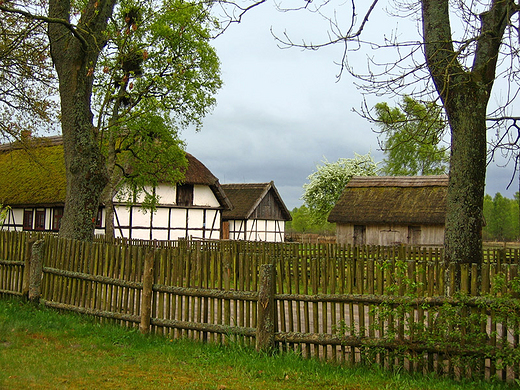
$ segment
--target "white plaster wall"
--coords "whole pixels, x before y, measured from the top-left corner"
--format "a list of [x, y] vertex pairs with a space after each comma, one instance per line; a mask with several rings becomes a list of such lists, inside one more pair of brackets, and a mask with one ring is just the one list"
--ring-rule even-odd
[[176, 186], [161, 184], [156, 188], [156, 194], [159, 198], [159, 203], [162, 204], [174, 204], [176, 200]]
[[171, 212], [171, 216], [172, 224], [174, 223], [175, 225], [180, 226], [185, 226], [186, 216], [186, 209], [172, 209]]
[[115, 212], [117, 215], [117, 219], [115, 219], [114, 223], [117, 228], [118, 221], [120, 226], [129, 226], [130, 224], [130, 208], [129, 208], [125, 206], [115, 206], [114, 208]]
[[204, 219], [203, 210], [201, 209], [189, 209], [188, 218], [188, 226], [191, 228], [198, 228], [203, 226]]
[[235, 240], [245, 240], [243, 221], [237, 220], [230, 220], [229, 223], [230, 239]]
[[197, 206], [215, 207], [219, 207], [220, 205], [217, 199], [213, 193], [210, 187], [205, 185], [194, 185], [194, 193], [193, 204]]
[[5, 223], [11, 225], [20, 225], [19, 227], [11, 226], [7, 227], [1, 226], [0, 228], [1, 230], [18, 231], [22, 231], [24, 209], [22, 208], [13, 208], [9, 213], [6, 218]]
[[132, 211], [133, 212], [132, 217], [132, 226], [135, 227], [149, 227], [150, 225], [151, 213], [152, 212], [143, 210], [140, 208], [134, 207]]
[[157, 208], [156, 212], [153, 215], [153, 226], [156, 227], [162, 227], [167, 228], [169, 223], [169, 209], [161, 208]]
[[278, 221], [264, 220], [247, 220], [247, 231], [244, 232], [244, 222], [240, 220], [229, 220], [230, 239], [239, 240], [261, 241], [274, 242], [282, 242], [284, 239], [284, 233], [285, 225], [283, 221], [276, 222]]
[[120, 229], [116, 227], [115, 232], [114, 234], [116, 238], [128, 238], [129, 236], [129, 230], [127, 229]]
[[[148, 229], [137, 229], [133, 228], [132, 231], [132, 239], [150, 240], [150, 230]], [[128, 233], [124, 236], [128, 238]]]
[[165, 230], [154, 230], [152, 235], [152, 239], [155, 240], [168, 240], [168, 232]]

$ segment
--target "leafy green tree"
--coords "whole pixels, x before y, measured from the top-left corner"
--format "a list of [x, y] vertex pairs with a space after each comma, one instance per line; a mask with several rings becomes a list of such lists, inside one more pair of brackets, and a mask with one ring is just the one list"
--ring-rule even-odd
[[2, 226], [4, 222], [7, 217], [8, 212], [10, 211], [10, 207], [9, 206], [3, 207], [2, 203], [1, 205], [0, 203], [0, 227]]
[[[20, 18], [12, 14], [1, 14], [0, 23], [0, 135], [11, 141], [15, 139], [24, 140], [26, 135], [49, 129], [57, 120], [57, 105], [54, 98], [57, 92], [55, 78], [50, 57], [47, 49], [48, 41], [45, 32], [47, 24], [42, 21], [25, 18]], [[25, 5], [34, 4], [34, 1], [22, 0], [18, 3]]]
[[486, 225], [483, 232], [485, 239], [497, 241], [516, 241], [519, 236], [518, 209], [518, 192], [514, 199], [504, 198], [500, 193], [496, 193], [494, 197], [486, 195], [484, 199], [484, 216], [486, 221]]
[[381, 129], [381, 134], [386, 136], [382, 146], [386, 156], [383, 162], [382, 173], [393, 176], [435, 175], [447, 173], [449, 157], [445, 148], [439, 146], [446, 129], [446, 123], [442, 114], [442, 108], [433, 102], [420, 103], [409, 96], [404, 96], [402, 103], [395, 107], [389, 107], [386, 102], [375, 104], [376, 115], [375, 122]]
[[305, 204], [296, 209], [296, 207], [291, 211], [292, 221], [287, 222], [286, 227], [288, 231], [296, 232], [301, 233], [321, 233], [334, 234], [335, 229], [335, 225], [326, 221], [320, 223], [316, 223], [309, 209]]
[[379, 171], [378, 164], [373, 159], [369, 152], [368, 154], [364, 155], [355, 154], [355, 157], [351, 159], [342, 158], [335, 162], [331, 163], [325, 160], [322, 165], [317, 164], [317, 170], [307, 177], [308, 183], [304, 184], [304, 194], [301, 196], [305, 204], [309, 209], [311, 215], [314, 222], [318, 224], [325, 223], [331, 210], [339, 198], [344, 188], [353, 176], [373, 176], [377, 175]]
[[[113, 122], [109, 123], [109, 127], [130, 128], [119, 121], [124, 115], [124, 110], [134, 104], [125, 94], [134, 88], [140, 90], [143, 62], [171, 63], [169, 68], [162, 68], [163, 72], [155, 74], [152, 86], [161, 86], [151, 93], [158, 102], [167, 101], [173, 84], [162, 84], [168, 77], [202, 71], [189, 67], [208, 53], [196, 51], [185, 57], [159, 57], [163, 53], [170, 55], [169, 46], [174, 38], [182, 40], [183, 30], [191, 28], [201, 41], [206, 41], [206, 28], [220, 28], [207, 18], [207, 9], [214, 4], [203, 1], [187, 2], [135, 2], [116, 0], [91, 0], [76, 2], [68, 0], [51, 0], [47, 2], [41, 1], [0, 2], [1, 19], [10, 17], [18, 23], [29, 20], [45, 23], [38, 33], [46, 35], [39, 47], [50, 51], [59, 87], [61, 128], [63, 137], [67, 190], [65, 210], [60, 229], [60, 236], [90, 241], [93, 237], [94, 224], [101, 194], [110, 179], [102, 146], [106, 145], [105, 131], [94, 124], [94, 114], [99, 115], [115, 101], [119, 100], [127, 108], [121, 109], [112, 104]], [[106, 105], [94, 109], [92, 105], [93, 88], [101, 85], [105, 75], [113, 78], [115, 87], [121, 95], [107, 94]], [[184, 85], [180, 82], [181, 89], [179, 93], [195, 96], [205, 105], [205, 87], [201, 85]], [[186, 25], [176, 25], [173, 18], [184, 15], [193, 6], [200, 7]], [[174, 106], [174, 114], [192, 121], [183, 104]], [[113, 55], [118, 59], [119, 70], [104, 61]], [[132, 14], [134, 4], [142, 5], [143, 14]], [[160, 107], [149, 103], [143, 103], [143, 111]], [[21, 32], [15, 38], [25, 42], [26, 36]], [[147, 28], [153, 29], [155, 35], [144, 33]], [[23, 84], [26, 79], [22, 77], [22, 87], [30, 87], [30, 83]], [[124, 43], [126, 39], [130, 45], [119, 45], [114, 42]], [[239, 19], [245, 9], [235, 16]], [[120, 14], [126, 17], [121, 24]], [[134, 39], [142, 33], [142, 40]], [[165, 119], [164, 110], [159, 116]], [[228, 12], [228, 17], [233, 17], [233, 12]], [[4, 58], [0, 58], [0, 63], [5, 64]], [[115, 47], [124, 49], [119, 53]], [[112, 23], [119, 23], [118, 28]]]
[[204, 117], [215, 103], [214, 95], [221, 86], [219, 59], [210, 43], [210, 28], [215, 22], [208, 9], [196, 4], [189, 5], [179, 0], [166, 0], [161, 3], [124, 0], [118, 3], [108, 26], [109, 41], [100, 56], [100, 61], [95, 73], [94, 95], [98, 126], [106, 151], [109, 180], [104, 196], [107, 213], [106, 234], [113, 234], [113, 210], [112, 199], [115, 193], [123, 187], [127, 190], [119, 193], [127, 202], [135, 199], [137, 194], [144, 193], [144, 205], [154, 210], [158, 199], [153, 190], [159, 182], [169, 182], [173, 184], [182, 181], [187, 162], [183, 152], [184, 144], [177, 134], [179, 130], [189, 125], [200, 129]]

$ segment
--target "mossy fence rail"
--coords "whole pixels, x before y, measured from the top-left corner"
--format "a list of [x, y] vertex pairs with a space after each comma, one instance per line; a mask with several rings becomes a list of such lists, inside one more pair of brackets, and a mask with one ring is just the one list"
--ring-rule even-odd
[[[268, 350], [296, 350], [306, 357], [329, 359], [348, 364], [375, 363], [391, 368], [403, 367], [410, 371], [439, 373], [460, 377], [472, 376], [508, 380], [520, 379], [520, 306], [517, 250], [497, 249], [488, 252], [481, 268], [471, 264], [445, 268], [442, 263], [442, 251], [436, 248], [384, 247], [356, 247], [333, 245], [263, 243], [224, 241], [129, 242], [124, 241], [87, 243], [60, 239], [54, 236], [0, 231], [0, 296], [21, 295], [47, 306], [92, 315], [127, 326], [139, 326], [141, 331], [159, 333], [171, 338], [185, 337], [211, 342], [244, 342]], [[460, 286], [454, 286], [455, 274], [460, 276]]]

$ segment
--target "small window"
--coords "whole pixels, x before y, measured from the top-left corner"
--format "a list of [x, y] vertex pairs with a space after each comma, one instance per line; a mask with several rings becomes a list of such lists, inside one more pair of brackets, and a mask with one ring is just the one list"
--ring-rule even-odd
[[193, 204], [193, 192], [194, 188], [193, 185], [189, 184], [185, 184], [183, 185], [177, 185], [176, 198], [176, 204], [179, 206], [192, 206]]
[[99, 208], [97, 214], [96, 219], [96, 223], [95, 227], [100, 229], [101, 227], [102, 229], [102, 223], [103, 209]]
[[62, 217], [63, 217], [64, 209], [63, 207], [58, 207], [53, 209], [52, 229], [54, 231], [59, 231], [60, 226]]
[[37, 230], [45, 230], [45, 210], [36, 210], [35, 217], [35, 222], [34, 229]]
[[23, 230], [32, 230], [33, 228], [33, 210], [31, 209], [26, 209], [25, 211], [24, 209], [23, 226]]

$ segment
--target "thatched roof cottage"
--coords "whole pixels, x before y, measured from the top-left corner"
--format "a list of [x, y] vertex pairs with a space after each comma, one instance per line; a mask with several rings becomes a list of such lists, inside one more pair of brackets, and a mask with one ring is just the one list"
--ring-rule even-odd
[[[217, 178], [195, 157], [187, 153], [188, 168], [185, 174], [185, 183], [173, 187], [168, 184], [161, 184], [154, 190], [161, 197], [155, 213], [143, 212], [139, 198], [134, 204], [116, 203], [114, 220], [116, 237], [143, 239], [173, 240], [184, 237], [211, 239], [220, 239], [220, 234], [222, 211], [232, 207]], [[1, 229], [16, 230], [29, 230], [58, 231], [61, 217], [63, 215], [66, 187], [63, 153], [63, 142], [61, 136], [29, 140], [31, 148], [27, 150], [18, 144], [0, 145], [0, 204], [12, 207]], [[104, 234], [105, 214], [101, 204], [96, 223], [96, 234]]]
[[233, 209], [224, 211], [222, 219], [223, 223], [222, 233], [224, 239], [277, 242], [283, 242], [285, 233], [285, 222], [292, 220], [291, 216], [273, 182], [264, 183], [223, 184], [222, 187], [233, 205]]
[[336, 204], [329, 215], [328, 221], [336, 224], [337, 243], [361, 245], [392, 245], [399, 244], [422, 245], [442, 245], [444, 240], [444, 232], [448, 178], [445, 174], [440, 176], [392, 177], [355, 177], [350, 180]]

